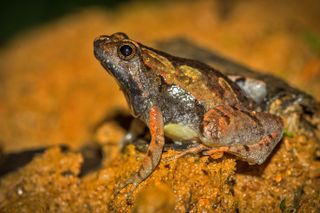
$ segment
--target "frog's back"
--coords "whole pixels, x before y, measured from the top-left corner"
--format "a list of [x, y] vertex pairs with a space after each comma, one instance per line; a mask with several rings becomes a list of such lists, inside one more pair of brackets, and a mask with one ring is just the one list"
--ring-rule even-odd
[[176, 57], [160, 51], [154, 50], [150, 48], [143, 49], [148, 57], [148, 61], [153, 61], [149, 64], [153, 65], [152, 69], [162, 76], [167, 84], [177, 85], [178, 86], [192, 95], [197, 100], [204, 105], [207, 110], [211, 109], [219, 105], [226, 105], [243, 107], [248, 108], [252, 108], [253, 104], [252, 100], [246, 97], [242, 90], [234, 83], [220, 72], [205, 64], [198, 61]]
[[194, 80], [189, 83], [181, 86], [188, 87], [192, 87], [191, 92], [199, 101], [206, 103], [208, 108], [212, 108], [218, 105], [243, 106], [248, 108], [252, 108], [252, 102], [237, 85], [220, 72], [209, 66], [205, 64], [198, 61], [187, 59], [176, 58], [173, 63], [176, 68], [178, 75], [180, 75], [184, 78], [190, 78]]

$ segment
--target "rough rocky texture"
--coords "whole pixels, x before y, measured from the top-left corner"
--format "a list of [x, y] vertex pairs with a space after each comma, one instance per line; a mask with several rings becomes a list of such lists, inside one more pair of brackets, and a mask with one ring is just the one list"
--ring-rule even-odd
[[[319, 99], [319, 53], [315, 42], [319, 31], [319, 5], [311, 1], [284, 1], [221, 3], [204, 1], [188, 2], [173, 3], [133, 3], [111, 12], [98, 9], [90, 9], [70, 15], [54, 22], [17, 36], [0, 51], [0, 141], [1, 145], [0, 166], [3, 167], [7, 156], [45, 147], [46, 153], [36, 155], [32, 161], [0, 179], [0, 212], [103, 212], [108, 211], [169, 212], [173, 209], [182, 212], [187, 210], [195, 212], [205, 209], [209, 212], [228, 212], [232, 211], [249, 212], [266, 211], [281, 212], [291, 211], [320, 212], [319, 153], [319, 105], [314, 99], [301, 91], [307, 91]], [[269, 81], [269, 88], [285, 87], [285, 95], [279, 95], [279, 91], [273, 89], [265, 103], [266, 109], [285, 118], [287, 133], [268, 161], [261, 166], [249, 166], [228, 155], [212, 157], [188, 156], [175, 162], [161, 163], [155, 172], [132, 193], [128, 187], [115, 196], [114, 189], [117, 182], [126, 178], [136, 169], [144, 154], [129, 145], [121, 155], [118, 143], [124, 134], [130, 120], [124, 99], [114, 80], [104, 72], [92, 55], [92, 41], [96, 35], [124, 31], [137, 40], [152, 46], [159, 43], [159, 48], [196, 58], [216, 66], [228, 73], [240, 69], [242, 74], [251, 75]], [[267, 75], [251, 73], [248, 69], [218, 58], [223, 54], [259, 70], [269, 70], [301, 90], [297, 90]], [[66, 143], [71, 149], [62, 151], [59, 147], [47, 148]], [[94, 146], [103, 153], [103, 161], [97, 156]], [[174, 151], [166, 151], [163, 157], [174, 155]], [[183, 42], [179, 41], [175, 37], [183, 37]], [[212, 49], [220, 53], [212, 55]]]

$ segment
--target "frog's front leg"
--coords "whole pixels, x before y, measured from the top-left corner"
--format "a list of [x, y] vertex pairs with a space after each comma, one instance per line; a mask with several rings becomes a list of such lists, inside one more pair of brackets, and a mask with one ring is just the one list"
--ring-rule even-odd
[[120, 189], [128, 185], [128, 184], [132, 184], [136, 186], [150, 175], [158, 164], [160, 160], [165, 142], [164, 137], [163, 122], [163, 118], [161, 112], [159, 108], [155, 106], [154, 106], [150, 109], [149, 118], [149, 127], [151, 135], [151, 141], [146, 155], [142, 162], [141, 166], [140, 167], [137, 172], [132, 175], [133, 176], [120, 185]]
[[230, 106], [219, 106], [207, 112], [204, 117], [202, 130], [204, 138], [201, 141], [206, 145], [212, 147], [212, 149], [203, 153], [209, 155], [218, 152], [228, 152], [238, 156], [242, 159], [252, 164], [262, 164], [266, 159], [280, 140], [282, 136], [283, 128], [283, 124], [281, 118], [267, 113], [242, 110], [238, 108]]

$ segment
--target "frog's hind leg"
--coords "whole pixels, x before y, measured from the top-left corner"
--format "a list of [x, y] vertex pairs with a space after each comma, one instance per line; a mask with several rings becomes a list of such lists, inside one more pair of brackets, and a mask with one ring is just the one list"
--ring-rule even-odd
[[261, 112], [247, 111], [231, 106], [217, 106], [216, 108], [209, 111], [205, 114], [204, 118], [202, 131], [204, 138], [202, 141], [205, 145], [213, 147], [210, 150], [203, 153], [209, 155], [218, 152], [228, 152], [238, 156], [242, 159], [252, 164], [262, 164], [266, 159], [280, 140], [282, 138], [283, 124], [281, 118], [271, 114]]
[[151, 141], [146, 155], [140, 167], [137, 172], [132, 175], [128, 180], [120, 184], [118, 190], [123, 188], [127, 186], [128, 184], [132, 184], [136, 187], [138, 184], [144, 180], [152, 173], [159, 162], [161, 157], [164, 145], [164, 139], [163, 120], [161, 112], [158, 107], [153, 106], [150, 110], [149, 119], [149, 125], [151, 136]]
[[272, 143], [275, 138], [279, 137], [276, 133], [272, 133], [274, 134], [263, 136], [263, 137], [259, 142], [254, 144], [248, 145], [225, 146], [224, 146], [216, 148], [212, 148], [209, 150], [203, 152], [202, 154], [205, 155], [212, 155], [216, 153], [223, 152], [231, 153], [231, 154], [235, 155], [251, 164], [257, 164], [259, 165], [263, 163], [268, 155], [263, 154], [265, 153], [269, 153], [273, 150]]

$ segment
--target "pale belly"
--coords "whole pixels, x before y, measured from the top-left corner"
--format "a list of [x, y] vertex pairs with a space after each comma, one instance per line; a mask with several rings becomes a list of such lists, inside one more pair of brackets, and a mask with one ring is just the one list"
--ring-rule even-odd
[[171, 123], [164, 125], [164, 131], [165, 135], [173, 140], [184, 142], [182, 141], [192, 141], [199, 140], [199, 135], [197, 131], [196, 131], [192, 128], [182, 124]]

